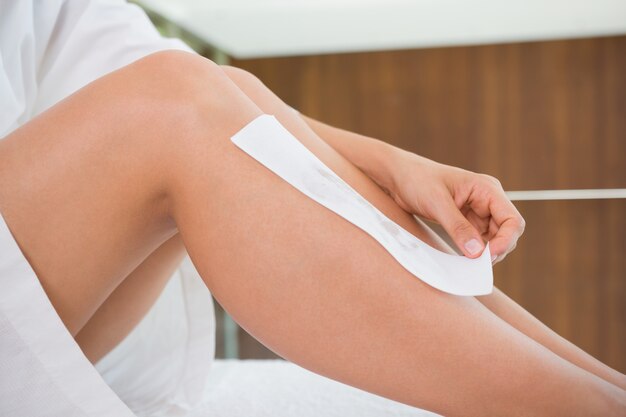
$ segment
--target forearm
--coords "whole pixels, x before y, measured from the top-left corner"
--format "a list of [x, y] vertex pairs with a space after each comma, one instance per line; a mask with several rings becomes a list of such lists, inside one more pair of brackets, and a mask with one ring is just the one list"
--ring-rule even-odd
[[392, 180], [389, 174], [394, 170], [391, 166], [393, 159], [392, 155], [400, 150], [380, 140], [372, 138], [331, 126], [301, 114], [301, 116], [316, 134], [343, 156], [362, 171], [384, 189], [387, 190], [392, 186]]

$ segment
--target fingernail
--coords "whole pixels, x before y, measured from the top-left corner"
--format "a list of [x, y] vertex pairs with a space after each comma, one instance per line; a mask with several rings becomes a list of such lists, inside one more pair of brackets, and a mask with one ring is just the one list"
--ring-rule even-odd
[[491, 260], [492, 264], [497, 258], [497, 255], [493, 254], [491, 256]]
[[472, 239], [467, 242], [464, 244], [466, 250], [472, 255], [474, 255], [478, 253], [482, 250], [482, 246], [479, 242], [479, 241], [475, 239]]

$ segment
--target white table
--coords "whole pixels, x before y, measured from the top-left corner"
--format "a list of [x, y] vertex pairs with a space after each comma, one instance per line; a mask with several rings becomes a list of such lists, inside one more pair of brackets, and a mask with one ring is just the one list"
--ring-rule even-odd
[[626, 33], [626, 0], [530, 0], [516, 1], [482, 0], [230, 0], [135, 0], [143, 7], [225, 54], [239, 59], [332, 53], [405, 49], [444, 46], [484, 44], [553, 39], [584, 38]]

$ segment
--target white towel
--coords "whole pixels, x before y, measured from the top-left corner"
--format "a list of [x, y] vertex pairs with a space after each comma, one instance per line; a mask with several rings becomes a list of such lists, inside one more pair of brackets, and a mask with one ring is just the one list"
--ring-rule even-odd
[[192, 417], [229, 417], [236, 416], [259, 417], [436, 417], [436, 414], [383, 398], [315, 374], [296, 365], [282, 360], [217, 360], [213, 364], [202, 402], [187, 416]]

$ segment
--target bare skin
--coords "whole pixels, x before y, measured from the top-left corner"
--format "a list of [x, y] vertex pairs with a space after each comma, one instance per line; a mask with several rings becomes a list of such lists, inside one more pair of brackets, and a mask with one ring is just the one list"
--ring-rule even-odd
[[75, 339], [87, 357], [92, 363], [96, 362], [124, 339], [145, 315], [156, 300], [186, 253], [180, 235], [176, 234], [157, 249], [130, 274], [119, 285], [103, 303], [80, 330], [75, 334]]
[[[228, 138], [256, 116], [270, 111], [272, 103], [233, 82], [221, 68], [192, 55], [171, 52], [156, 54], [92, 83], [0, 142], [0, 210], [65, 324], [76, 339], [99, 314], [104, 320], [107, 300], [131, 282], [148, 276], [153, 255], [163, 271], [175, 265], [179, 250], [162, 246], [178, 234], [211, 292], [240, 324], [277, 353], [313, 371], [387, 397], [447, 415], [624, 415], [625, 391], [592, 371], [594, 361], [574, 351], [579, 367], [549, 350], [566, 350], [538, 325], [516, 313], [510, 302], [497, 294], [483, 302], [502, 315], [504, 321], [474, 298], [453, 297], [433, 289], [407, 273], [370, 237], [290, 187], [232, 145]], [[278, 118], [307, 147], [389, 217], [424, 240], [429, 233], [372, 180], [316, 135], [303, 120], [284, 108], [275, 112]], [[122, 305], [138, 291], [130, 289], [119, 294]], [[162, 284], [150, 283], [156, 288], [142, 308], [147, 308]], [[524, 333], [534, 333], [549, 349]], [[517, 323], [524, 334], [506, 321]], [[619, 380], [622, 374], [606, 372]]]

